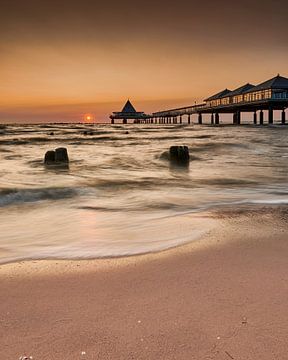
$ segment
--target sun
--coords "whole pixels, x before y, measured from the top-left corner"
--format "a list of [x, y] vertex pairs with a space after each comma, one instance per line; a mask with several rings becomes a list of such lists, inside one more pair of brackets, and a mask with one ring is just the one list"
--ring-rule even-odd
[[89, 114], [86, 114], [84, 117], [84, 121], [88, 123], [91, 122], [93, 122], [94, 118], [93, 115]]

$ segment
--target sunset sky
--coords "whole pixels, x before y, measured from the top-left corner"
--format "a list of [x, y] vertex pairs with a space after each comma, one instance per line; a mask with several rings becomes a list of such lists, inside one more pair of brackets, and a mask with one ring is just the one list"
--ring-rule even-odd
[[247, 82], [256, 84], [274, 76], [278, 73], [288, 77], [287, 0], [243, 0], [238, 2], [225, 0], [213, 1], [162, 1], [129, 1], [51, 0], [2, 0], [0, 16], [0, 122], [81, 121], [85, 114], [91, 114], [96, 121], [105, 121], [111, 111], [120, 111], [128, 96], [139, 110], [150, 112], [176, 106], [193, 104], [226, 87], [233, 89]]

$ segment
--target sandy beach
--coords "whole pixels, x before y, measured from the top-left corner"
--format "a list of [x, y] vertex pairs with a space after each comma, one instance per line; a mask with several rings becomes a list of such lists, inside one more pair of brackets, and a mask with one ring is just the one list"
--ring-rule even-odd
[[35, 360], [98, 359], [201, 359], [270, 360], [287, 358], [288, 309], [287, 305], [288, 287], [287, 257], [288, 253], [287, 230], [287, 209], [262, 208], [257, 210], [220, 213], [215, 212], [209, 215], [218, 225], [197, 242], [160, 253], [121, 259], [80, 261], [34, 261], [9, 264], [0, 266], [0, 358], [4, 360], [16, 360], [23, 356], [31, 357]]

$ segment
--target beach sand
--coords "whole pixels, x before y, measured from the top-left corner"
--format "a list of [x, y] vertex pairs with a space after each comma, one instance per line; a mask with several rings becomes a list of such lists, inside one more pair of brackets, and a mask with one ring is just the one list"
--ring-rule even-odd
[[22, 356], [32, 356], [34, 360], [99, 359], [184, 359], [271, 360], [288, 358], [288, 253], [287, 210], [263, 208], [255, 210], [216, 212], [209, 215], [218, 224], [199, 241], [160, 253], [121, 259], [80, 261], [33, 261], [2, 265], [0, 269], [0, 360], [17, 360]]

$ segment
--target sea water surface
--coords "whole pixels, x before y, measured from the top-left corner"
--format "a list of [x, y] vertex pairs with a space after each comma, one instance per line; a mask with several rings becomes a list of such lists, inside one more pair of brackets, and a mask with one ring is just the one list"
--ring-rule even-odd
[[[0, 129], [0, 263], [30, 259], [63, 258], [93, 258], [129, 255], [162, 250], [195, 239], [205, 230], [192, 220], [191, 215], [218, 207], [260, 204], [288, 204], [288, 145], [287, 141], [288, 127], [229, 126], [143, 125], [100, 125], [70, 124], [66, 125], [3, 125]], [[186, 169], [175, 168], [168, 162], [167, 151], [171, 145], [188, 145], [191, 157], [190, 167]], [[50, 168], [43, 165], [45, 151], [65, 146], [69, 150], [70, 168]]]

